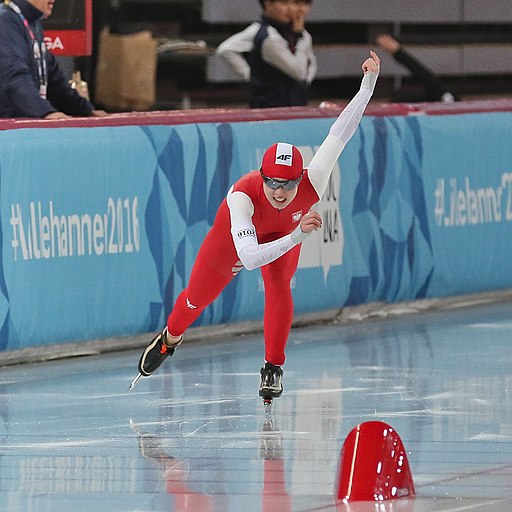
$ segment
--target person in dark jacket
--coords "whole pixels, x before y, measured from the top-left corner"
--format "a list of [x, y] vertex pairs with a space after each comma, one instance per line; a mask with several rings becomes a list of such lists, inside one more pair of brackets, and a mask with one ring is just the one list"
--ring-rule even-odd
[[0, 118], [64, 118], [70, 116], [105, 116], [106, 112], [95, 109], [92, 104], [72, 89], [60, 68], [56, 59], [47, 49], [43, 39], [42, 20], [51, 15], [55, 0], [5, 0], [0, 6]]
[[301, 30], [295, 31], [293, 27], [294, 23], [294, 8], [295, 0], [259, 0], [264, 10], [260, 26], [254, 38], [253, 46], [248, 59], [251, 71], [250, 82], [251, 100], [250, 104], [251, 108], [259, 108], [307, 105], [309, 88], [311, 80], [311, 69], [316, 69], [316, 60], [312, 61], [312, 46], [310, 34], [303, 30], [303, 22]]
[[216, 52], [227, 62], [238, 76], [250, 84], [250, 107], [255, 108], [298, 106], [307, 105], [310, 85], [315, 76], [317, 68], [317, 61], [313, 51], [312, 38], [304, 26], [305, 19], [311, 7], [311, 0], [259, 0], [263, 10], [262, 20], [254, 23], [242, 31], [230, 37], [219, 45]]
[[461, 100], [454, 92], [449, 90], [448, 86], [436, 75], [428, 68], [405, 50], [399, 42], [391, 36], [387, 34], [381, 34], [376, 38], [376, 42], [380, 48], [387, 52], [393, 57], [395, 61], [407, 68], [417, 80], [423, 84], [424, 88], [424, 94], [420, 96], [408, 97], [400, 96], [395, 99], [398, 101], [438, 101], [446, 103], [450, 103]]

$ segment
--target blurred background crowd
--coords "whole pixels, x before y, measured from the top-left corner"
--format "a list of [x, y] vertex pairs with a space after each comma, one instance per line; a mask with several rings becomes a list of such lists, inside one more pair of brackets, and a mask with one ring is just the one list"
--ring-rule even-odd
[[[382, 74], [375, 95], [376, 100], [401, 102], [422, 101], [452, 101], [507, 96], [512, 89], [512, 3], [508, 0], [431, 0], [419, 3], [402, 0], [364, 1], [316, 0], [312, 2], [283, 2], [308, 5], [304, 28], [311, 37], [317, 67], [308, 87], [308, 104], [315, 106], [324, 101], [341, 101], [351, 96], [359, 81], [358, 64], [371, 48], [379, 51], [382, 59]], [[107, 111], [138, 110], [156, 110], [234, 106], [244, 107], [250, 104], [250, 89], [247, 83], [217, 51], [220, 44], [261, 19], [266, 4], [278, 4], [283, 1], [234, 0], [93, 0], [93, 52], [91, 56], [61, 59], [63, 68], [69, 74], [78, 68], [88, 83], [93, 103]], [[156, 48], [154, 59], [154, 102], [122, 106], [97, 95], [98, 72], [107, 57], [100, 47], [108, 45], [107, 37], [127, 38], [142, 32], [149, 32]], [[136, 81], [135, 72], [131, 70], [123, 77], [124, 81]], [[127, 42], [127, 55], [137, 51], [133, 43]], [[153, 55], [140, 57], [147, 62]]]

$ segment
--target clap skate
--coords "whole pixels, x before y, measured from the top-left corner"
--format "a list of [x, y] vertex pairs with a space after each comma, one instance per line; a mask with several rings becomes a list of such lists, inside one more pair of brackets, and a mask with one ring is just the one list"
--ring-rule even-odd
[[261, 377], [261, 381], [259, 391], [259, 396], [263, 398], [263, 402], [266, 407], [270, 408], [274, 398], [280, 397], [283, 391], [282, 381], [283, 371], [280, 366], [276, 366], [268, 362], [267, 361], [260, 371]]
[[153, 338], [148, 346], [144, 351], [139, 361], [138, 366], [139, 373], [132, 382], [129, 388], [129, 392], [136, 385], [140, 378], [149, 376], [160, 367], [166, 358], [173, 355], [177, 346], [181, 344], [183, 340], [183, 336], [180, 336], [178, 340], [171, 345], [167, 345], [163, 340], [168, 340], [170, 336], [168, 333], [167, 326], [162, 331]]

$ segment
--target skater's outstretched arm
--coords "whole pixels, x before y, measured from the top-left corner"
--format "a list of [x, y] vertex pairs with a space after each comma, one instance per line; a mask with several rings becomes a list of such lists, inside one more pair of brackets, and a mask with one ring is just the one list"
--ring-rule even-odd
[[376, 53], [371, 51], [368, 59], [362, 65], [364, 75], [362, 81], [360, 89], [354, 97], [341, 113], [333, 124], [328, 135], [312, 159], [308, 167], [309, 177], [319, 197], [323, 195], [326, 189], [332, 170], [342, 151], [358, 127], [365, 109], [373, 93], [380, 68], [380, 60]]
[[[299, 226], [291, 233], [271, 242], [259, 244], [257, 238], [256, 230], [252, 222], [254, 207], [250, 198], [242, 192], [235, 192], [231, 189], [228, 194], [227, 200], [230, 211], [231, 223], [231, 231], [237, 253], [245, 268], [249, 270], [255, 269], [274, 261], [298, 244], [303, 242], [309, 233], [320, 228], [323, 220], [317, 212], [311, 211], [302, 217]], [[309, 178], [319, 198], [323, 195], [327, 186], [331, 172], [344, 147], [355, 132], [365, 109], [372, 95], [379, 72], [380, 59], [374, 52], [370, 52], [371, 56], [362, 65], [364, 75], [360, 90], [346, 107], [333, 124], [328, 135], [313, 158], [308, 168]]]

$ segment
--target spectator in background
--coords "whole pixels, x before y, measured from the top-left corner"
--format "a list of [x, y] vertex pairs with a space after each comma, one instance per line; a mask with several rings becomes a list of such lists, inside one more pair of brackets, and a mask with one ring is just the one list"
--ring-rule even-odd
[[451, 92], [447, 86], [430, 70], [409, 53], [403, 49], [400, 43], [391, 36], [387, 34], [381, 34], [375, 39], [378, 46], [392, 56], [394, 60], [408, 69], [412, 73], [413, 77], [422, 82], [425, 88], [425, 93], [421, 96], [416, 96], [408, 98], [404, 96], [399, 97], [396, 101], [439, 101], [447, 103], [451, 103], [460, 99], [455, 93]]
[[259, 108], [307, 105], [310, 85], [316, 73], [317, 65], [313, 49], [311, 35], [305, 29], [305, 19], [310, 11], [312, 0], [260, 0], [263, 13], [261, 22], [255, 22], [244, 30], [230, 37], [218, 47], [217, 53], [227, 61], [238, 76], [250, 83], [250, 108]]
[[47, 49], [43, 39], [42, 19], [51, 15], [55, 0], [6, 0], [0, 7], [0, 117], [7, 118], [24, 117], [54, 119], [72, 116], [90, 116], [103, 117], [107, 112], [95, 110], [92, 104], [72, 89], [60, 68], [56, 59]]

